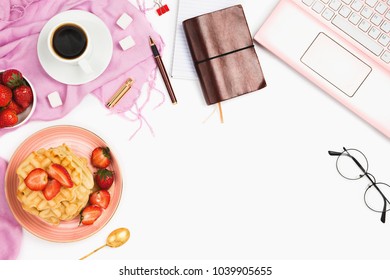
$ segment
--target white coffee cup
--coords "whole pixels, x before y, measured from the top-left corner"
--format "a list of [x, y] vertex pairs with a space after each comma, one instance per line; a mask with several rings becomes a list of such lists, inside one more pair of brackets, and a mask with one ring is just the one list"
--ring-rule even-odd
[[50, 31], [48, 35], [48, 40], [47, 42], [49, 51], [54, 58], [59, 61], [65, 63], [79, 66], [84, 73], [89, 74], [93, 72], [89, 59], [92, 49], [90, 37], [86, 29], [77, 23], [67, 21], [56, 25]]

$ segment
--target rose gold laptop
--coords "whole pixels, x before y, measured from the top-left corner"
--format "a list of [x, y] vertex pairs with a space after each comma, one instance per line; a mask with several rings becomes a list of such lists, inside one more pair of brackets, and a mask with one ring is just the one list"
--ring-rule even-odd
[[374, 127], [390, 138], [390, 0], [281, 0], [255, 36], [256, 41], [279, 57], [311, 81]]

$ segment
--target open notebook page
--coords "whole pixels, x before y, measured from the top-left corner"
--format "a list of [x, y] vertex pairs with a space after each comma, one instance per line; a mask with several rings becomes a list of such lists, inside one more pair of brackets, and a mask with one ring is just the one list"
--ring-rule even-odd
[[203, 14], [211, 12], [238, 4], [243, 1], [235, 0], [219, 0], [215, 1], [203, 0], [179, 0], [178, 12], [176, 29], [174, 50], [172, 68], [171, 75], [173, 78], [192, 79], [197, 79], [197, 74], [195, 69], [193, 63], [184, 32], [182, 22], [187, 19]]

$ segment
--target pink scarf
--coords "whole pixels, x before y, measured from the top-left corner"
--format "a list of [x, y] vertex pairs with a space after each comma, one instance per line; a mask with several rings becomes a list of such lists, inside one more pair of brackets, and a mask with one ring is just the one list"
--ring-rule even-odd
[[0, 222], [0, 260], [15, 259], [18, 255], [22, 238], [22, 231], [21, 227], [15, 220], [8, 206], [8, 204], [5, 198], [4, 185], [4, 178], [7, 165], [5, 161], [0, 158]]
[[[131, 90], [131, 94], [127, 94], [118, 104], [115, 108], [115, 112], [122, 112], [131, 110], [140, 122], [143, 118], [140, 111], [143, 106], [134, 106], [145, 83], [149, 86], [147, 92], [149, 96], [154, 85], [156, 65], [147, 39], [152, 36], [161, 52], [164, 44], [160, 36], [155, 32], [145, 16], [145, 14], [135, 7], [127, 0], [58, 0], [54, 1], [46, 0], [1, 0], [0, 5], [0, 69], [6, 69], [15, 68], [20, 70], [31, 82], [36, 90], [38, 99], [36, 109], [31, 120], [52, 120], [61, 118], [75, 108], [88, 93], [93, 93], [104, 105], [124, 82], [129, 76], [136, 81]], [[110, 64], [103, 74], [93, 81], [83, 85], [73, 86], [60, 83], [50, 77], [41, 66], [37, 54], [37, 43], [40, 31], [49, 19], [57, 14], [67, 10], [83, 10], [88, 11], [96, 15], [105, 22], [111, 33], [114, 45], [113, 54]], [[54, 91], [59, 91], [64, 104], [54, 109], [48, 104], [47, 95]], [[124, 31], [116, 25], [116, 20], [125, 12], [134, 20]], [[128, 35], [132, 36], [136, 44], [133, 48], [123, 52], [118, 42]], [[13, 130], [0, 129], [0, 136]]]

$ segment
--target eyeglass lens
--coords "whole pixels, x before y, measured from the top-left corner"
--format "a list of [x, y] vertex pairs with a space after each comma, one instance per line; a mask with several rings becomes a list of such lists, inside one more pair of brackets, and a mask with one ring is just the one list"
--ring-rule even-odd
[[[367, 206], [368, 207], [372, 210], [380, 213], [383, 211], [383, 207], [385, 202], [383, 197], [380, 193], [375, 187], [371, 185], [366, 191], [365, 194], [364, 199]], [[384, 183], [376, 183], [377, 188], [379, 189], [386, 198], [390, 198], [390, 186]], [[386, 211], [389, 211], [390, 209], [388, 206]]]
[[[368, 162], [366, 157], [359, 150], [353, 149], [348, 149], [342, 153], [337, 159], [336, 165], [337, 169], [341, 176], [347, 179], [351, 180], [355, 180], [359, 179], [364, 176], [368, 169]], [[357, 165], [356, 161], [359, 163]]]

